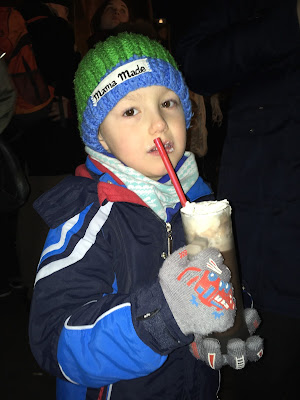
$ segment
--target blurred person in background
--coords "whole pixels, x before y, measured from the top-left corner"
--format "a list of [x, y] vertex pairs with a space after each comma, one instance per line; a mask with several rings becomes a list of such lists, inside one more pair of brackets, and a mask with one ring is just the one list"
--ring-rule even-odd
[[[299, 121], [300, 43], [299, 19], [300, 11], [300, 2], [296, 0], [249, 0], [241, 2], [237, 0], [191, 2], [184, 18], [182, 9], [176, 20], [186, 22], [185, 29], [178, 34], [177, 58], [189, 87], [198, 94], [210, 95], [225, 89], [232, 89], [228, 113], [227, 135], [224, 144], [219, 177], [218, 199], [227, 198], [232, 206], [235, 238], [244, 287], [252, 294], [254, 306], [262, 318], [262, 324], [258, 332], [265, 340], [265, 355], [259, 364], [249, 365], [242, 371], [224, 370], [222, 400], [259, 399], [292, 399], [299, 396], [297, 377], [300, 350], [298, 338], [300, 333], [300, 293], [298, 280], [300, 259], [298, 249], [300, 228], [300, 196]], [[280, 350], [281, 342], [287, 347]], [[286, 342], [292, 343], [290, 351]]]
[[88, 45], [90, 49], [93, 45], [99, 41], [105, 40], [111, 33], [111, 31], [119, 25], [134, 21], [132, 6], [130, 0], [104, 0], [100, 6], [96, 10], [92, 18], [90, 23], [91, 35], [88, 39]]
[[[48, 84], [54, 87], [55, 95], [48, 114], [44, 120], [29, 127], [30, 132], [27, 136], [30, 141], [28, 147], [29, 175], [55, 175], [72, 172], [68, 165], [77, 165], [80, 155], [80, 143], [76, 141], [76, 135], [73, 134], [76, 129], [76, 123], [73, 81], [76, 70], [81, 57], [76, 50], [74, 32], [72, 22], [73, 0], [60, 0], [49, 2], [32, 0], [24, 2], [20, 11], [27, 23], [27, 28], [32, 39], [33, 48], [39, 68]], [[43, 152], [37, 151], [36, 146], [32, 146], [32, 143], [40, 143], [41, 137], [47, 141], [47, 146], [37, 146], [43, 148]], [[65, 151], [70, 139], [73, 143], [73, 149], [71, 153]], [[55, 153], [55, 163], [46, 163], [44, 158], [51, 159]], [[62, 146], [57, 148], [58, 140]]]

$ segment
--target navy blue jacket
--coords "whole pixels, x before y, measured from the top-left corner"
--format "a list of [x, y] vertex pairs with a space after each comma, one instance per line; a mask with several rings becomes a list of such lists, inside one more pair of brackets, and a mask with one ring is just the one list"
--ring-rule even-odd
[[[37, 361], [42, 368], [57, 377], [57, 400], [91, 400], [110, 399], [115, 400], [178, 399], [216, 399], [219, 381], [219, 374], [194, 358], [189, 350], [193, 335], [186, 336], [182, 334], [167, 304], [157, 279], [158, 272], [167, 254], [171, 234], [174, 250], [185, 244], [179, 209], [179, 203], [167, 224], [156, 215], [137, 195], [120, 185], [118, 178], [104, 171], [101, 165], [88, 159], [89, 170], [84, 167], [79, 168], [80, 176], [68, 177], [36, 201], [35, 208], [51, 228], [39, 263], [31, 306], [29, 332], [31, 349]], [[187, 194], [191, 201], [211, 198], [211, 190], [200, 178]]]
[[177, 54], [189, 87], [197, 93], [209, 95], [227, 89], [232, 89], [232, 96], [229, 108], [227, 134], [224, 145], [219, 180], [218, 198], [227, 198], [232, 205], [237, 247], [243, 280], [254, 299], [254, 306], [259, 309], [300, 318], [299, 266], [300, 262], [299, 244], [300, 234], [300, 47], [300, 33], [296, 10], [296, 0], [210, 0], [202, 3], [196, 20], [185, 33], [177, 47]]

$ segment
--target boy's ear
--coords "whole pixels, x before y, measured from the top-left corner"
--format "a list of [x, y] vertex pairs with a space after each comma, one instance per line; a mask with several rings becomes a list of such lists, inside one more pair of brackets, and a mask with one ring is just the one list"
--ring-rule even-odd
[[110, 152], [110, 151], [106, 143], [106, 142], [101, 133], [101, 130], [99, 126], [98, 133], [98, 139], [103, 148], [107, 151]]

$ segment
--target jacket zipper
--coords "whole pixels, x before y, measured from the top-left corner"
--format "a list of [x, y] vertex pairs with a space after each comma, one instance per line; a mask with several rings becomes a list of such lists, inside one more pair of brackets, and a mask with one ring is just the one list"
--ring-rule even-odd
[[172, 228], [171, 224], [168, 221], [166, 224], [167, 236], [167, 241], [168, 257], [171, 253], [172, 255], [173, 245]]
[[[164, 260], [171, 254], [172, 254], [173, 248], [173, 240], [172, 231], [172, 227], [171, 223], [167, 222], [166, 221], [165, 225], [167, 233], [167, 253], [165, 252], [162, 253], [161, 256]], [[157, 215], [153, 210], [151, 210], [153, 214], [159, 220], [164, 224], [164, 223]]]

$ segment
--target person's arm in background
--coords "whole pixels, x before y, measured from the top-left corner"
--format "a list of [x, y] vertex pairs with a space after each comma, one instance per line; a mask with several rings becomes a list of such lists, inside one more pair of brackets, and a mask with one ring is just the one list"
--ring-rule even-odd
[[8, 72], [6, 64], [3, 58], [0, 61], [0, 135], [4, 131], [11, 119], [14, 113], [15, 107], [16, 96], [16, 92]]
[[[197, 19], [191, 19], [190, 28], [186, 29], [176, 45], [176, 58], [185, 76], [188, 85], [193, 92], [210, 95], [230, 87], [246, 77], [250, 73], [283, 57], [299, 46], [299, 34], [296, 40], [299, 29], [296, 8], [299, 16], [299, 0], [289, 0], [285, 2], [271, 1], [262, 2], [250, 1], [243, 2], [243, 7], [237, 2], [224, 0], [217, 3], [210, 2], [198, 11]], [[256, 7], [259, 2], [260, 8]]]

